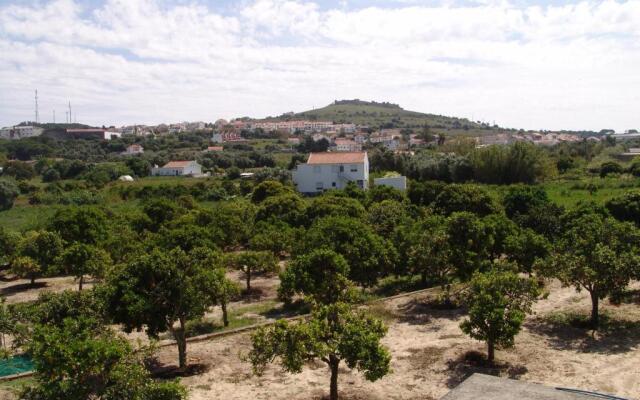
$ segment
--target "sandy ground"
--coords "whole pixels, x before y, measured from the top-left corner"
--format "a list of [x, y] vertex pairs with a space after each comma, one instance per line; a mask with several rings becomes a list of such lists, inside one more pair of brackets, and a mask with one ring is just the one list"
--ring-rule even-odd
[[[496, 352], [497, 366], [489, 368], [473, 360], [473, 352], [485, 352], [485, 344], [470, 339], [462, 334], [458, 324], [465, 318], [462, 310], [435, 310], [424, 295], [401, 298], [374, 306], [374, 311], [387, 320], [389, 331], [383, 342], [391, 352], [393, 373], [374, 383], [366, 381], [362, 375], [341, 365], [339, 382], [341, 397], [347, 399], [438, 399], [475, 371], [550, 385], [583, 389], [613, 394], [631, 399], [640, 399], [640, 293], [631, 301], [620, 306], [613, 306], [606, 301], [601, 303], [601, 311], [623, 321], [607, 331], [596, 333], [587, 330], [551, 323], [547, 317], [553, 313], [574, 311], [586, 314], [591, 309], [587, 294], [554, 284], [549, 285], [550, 295], [537, 303], [522, 332], [516, 337], [516, 348]], [[327, 395], [329, 382], [328, 368], [321, 362], [308, 365], [301, 374], [293, 375], [282, 372], [277, 365], [270, 366], [263, 377], [252, 376], [250, 364], [241, 359], [251, 350], [249, 333], [220, 338], [214, 341], [188, 344], [188, 362], [201, 366], [202, 373], [182, 378], [182, 383], [189, 387], [191, 400], [228, 399], [320, 399]], [[231, 307], [241, 307], [249, 302], [274, 299], [277, 286], [277, 277], [256, 277], [254, 284], [261, 298], [247, 299], [234, 303]], [[174, 346], [158, 350], [159, 365], [170, 368], [176, 364], [177, 352]], [[8, 394], [0, 389], [0, 399], [10, 398]], [[219, 311], [215, 310], [210, 316], [216, 316]]]
[[[72, 277], [63, 277], [43, 278], [37, 279], [34, 286], [31, 285], [29, 280], [17, 278], [4, 270], [0, 275], [0, 296], [6, 299], [6, 304], [11, 304], [34, 301], [38, 298], [39, 294], [46, 291], [58, 292], [70, 289], [73, 290], [78, 290], [78, 282]], [[90, 278], [86, 278], [82, 287], [88, 289], [92, 287], [92, 282]]]
[[[479, 366], [464, 355], [471, 351], [486, 351], [483, 343], [471, 340], [462, 334], [458, 326], [465, 316], [458, 310], [436, 310], [427, 305], [423, 297], [397, 299], [386, 304], [382, 312], [389, 320], [389, 332], [383, 342], [391, 351], [393, 373], [374, 383], [368, 382], [359, 373], [350, 371], [343, 366], [340, 372], [339, 384], [342, 397], [353, 399], [438, 399], [475, 371], [550, 385], [577, 388], [615, 394], [633, 399], [640, 399], [640, 307], [636, 304], [625, 304], [619, 307], [603, 304], [601, 310], [637, 323], [610, 333], [592, 336], [590, 332], [577, 328], [553, 326], [541, 317], [556, 311], [576, 310], [587, 313], [590, 304], [585, 293], [577, 293], [572, 289], [562, 289], [554, 283], [550, 296], [535, 306], [535, 314], [529, 318], [523, 331], [516, 339], [516, 348], [497, 352], [498, 367], [490, 368]], [[276, 365], [270, 366], [263, 377], [252, 377], [250, 365], [240, 360], [250, 349], [249, 334], [243, 334], [208, 342], [189, 344], [189, 362], [203, 364], [207, 371], [198, 375], [182, 378], [182, 382], [189, 387], [192, 400], [219, 399], [319, 399], [328, 393], [328, 369], [321, 363], [309, 365], [301, 374], [293, 375], [283, 373]], [[160, 350], [158, 358], [161, 363], [174, 364], [176, 359], [175, 349], [171, 347]]]

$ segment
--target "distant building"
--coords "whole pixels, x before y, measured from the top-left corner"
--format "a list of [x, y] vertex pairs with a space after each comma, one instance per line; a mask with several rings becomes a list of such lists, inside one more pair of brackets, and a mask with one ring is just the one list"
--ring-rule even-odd
[[336, 152], [337, 151], [352, 152], [358, 152], [362, 151], [362, 144], [357, 143], [353, 140], [347, 139], [335, 139], [334, 143]]
[[12, 140], [38, 136], [43, 132], [42, 128], [31, 126], [14, 126], [12, 127], [7, 127], [0, 129], [0, 138]]
[[143, 154], [144, 152], [144, 147], [138, 144], [133, 144], [129, 146], [128, 146], [124, 152], [121, 154], [126, 155], [134, 155]]
[[326, 190], [335, 189], [344, 189], [349, 182], [353, 182], [359, 187], [367, 190], [369, 177], [369, 164], [366, 152], [326, 152], [324, 153], [311, 153], [305, 164], [299, 164], [293, 172], [292, 177], [298, 191], [307, 194], [313, 194], [320, 193]]
[[407, 182], [405, 176], [394, 176], [390, 177], [374, 178], [374, 186], [389, 186], [402, 191], [406, 191], [407, 187]]
[[245, 140], [245, 139], [241, 137], [242, 136], [238, 133], [234, 132], [224, 132], [220, 133], [214, 133], [211, 140], [215, 143], [234, 142], [246, 141]]
[[204, 151], [207, 152], [216, 152], [223, 151], [223, 146], [210, 146]]
[[109, 140], [115, 137], [121, 137], [122, 134], [119, 132], [107, 131], [109, 130], [98, 128], [84, 128], [80, 129], [66, 129], [66, 132], [70, 137], [78, 139], [96, 139]]
[[195, 161], [171, 161], [161, 167], [157, 167], [157, 166], [152, 169], [152, 175], [159, 176], [193, 176], [202, 175], [202, 166]]

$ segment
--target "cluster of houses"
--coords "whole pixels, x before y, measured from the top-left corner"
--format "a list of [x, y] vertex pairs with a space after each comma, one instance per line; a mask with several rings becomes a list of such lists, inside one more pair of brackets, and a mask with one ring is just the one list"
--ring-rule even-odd
[[[544, 146], [552, 146], [561, 143], [570, 143], [581, 142], [586, 138], [583, 136], [572, 134], [548, 132], [550, 133], [536, 132], [527, 132], [525, 133], [506, 133], [477, 137], [476, 140], [478, 144], [477, 147], [484, 147], [492, 145], [506, 145], [518, 142], [528, 142]], [[594, 136], [589, 136], [585, 140], [597, 142], [601, 140], [600, 137]]]
[[30, 126], [14, 126], [10, 127], [5, 127], [0, 130], [0, 139], [5, 139], [12, 140], [25, 138], [37, 136], [41, 135], [43, 129], [38, 127]]

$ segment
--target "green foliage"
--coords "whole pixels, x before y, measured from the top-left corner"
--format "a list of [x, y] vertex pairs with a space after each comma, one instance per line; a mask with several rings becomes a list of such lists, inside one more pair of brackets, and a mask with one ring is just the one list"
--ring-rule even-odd
[[556, 167], [551, 161], [544, 150], [534, 144], [525, 142], [517, 142], [509, 146], [496, 145], [474, 150], [470, 157], [474, 172], [475, 179], [480, 182], [498, 184], [525, 183], [533, 183], [541, 181], [556, 174]]
[[12, 182], [7, 180], [0, 180], [0, 211], [7, 210], [12, 208], [15, 200], [19, 193], [18, 187]]
[[447, 220], [446, 232], [449, 238], [450, 254], [449, 261], [454, 267], [456, 271], [456, 275], [463, 280], [467, 280], [471, 278], [472, 274], [477, 271], [486, 269], [492, 263], [491, 254], [495, 241], [491, 228], [484, 223], [483, 220], [476, 215], [468, 212], [453, 213]]
[[19, 397], [24, 400], [47, 400], [56, 399], [81, 400], [95, 398], [110, 400], [177, 400], [186, 399], [186, 389], [176, 382], [154, 382], [126, 339], [116, 335], [106, 327], [96, 328], [94, 322], [86, 318], [74, 319], [66, 318], [61, 325], [39, 325], [35, 328], [29, 350], [36, 367], [36, 385], [26, 388]]
[[34, 168], [31, 164], [19, 161], [9, 161], [4, 165], [4, 169], [3, 174], [13, 177], [17, 180], [29, 180], [35, 177], [36, 173]]
[[148, 229], [154, 232], [157, 232], [163, 224], [173, 220], [183, 213], [183, 210], [179, 207], [177, 203], [166, 198], [155, 198], [146, 201], [143, 206], [143, 211], [150, 221]]
[[430, 206], [435, 200], [438, 194], [442, 191], [446, 184], [438, 181], [428, 181], [422, 182], [410, 180], [408, 187], [407, 195], [413, 205], [414, 204], [420, 206]]
[[556, 243], [551, 263], [542, 265], [542, 272], [548, 276], [556, 277], [566, 286], [574, 286], [577, 290], [584, 289], [589, 292], [592, 302], [591, 322], [593, 327], [597, 327], [599, 322], [599, 315], [598, 304], [600, 300], [618, 293], [625, 289], [632, 277], [637, 277], [640, 270], [640, 256], [638, 252], [640, 244], [640, 232], [633, 224], [620, 222], [596, 212], [586, 212], [573, 219]]
[[384, 201], [374, 203], [370, 206], [367, 215], [367, 221], [373, 228], [376, 234], [380, 235], [382, 237], [390, 237], [396, 228], [408, 222], [409, 218], [409, 214], [407, 211], [406, 204], [393, 200], [382, 200]]
[[378, 185], [370, 188], [366, 193], [366, 200], [369, 205], [387, 200], [391, 200], [396, 201], [401, 203], [407, 201], [407, 197], [404, 192], [389, 186], [385, 185]]
[[445, 285], [451, 280], [454, 269], [454, 265], [450, 262], [451, 256], [451, 248], [449, 244], [449, 238], [445, 218], [438, 216], [431, 216], [415, 224], [412, 228], [410, 233], [406, 239], [407, 244], [403, 251], [407, 259], [407, 265], [410, 272], [421, 275], [421, 280], [423, 287], [430, 280], [435, 283]]
[[393, 270], [397, 256], [394, 248], [389, 242], [374, 233], [371, 227], [357, 219], [341, 217], [328, 217], [317, 220], [306, 233], [305, 237], [299, 244], [294, 253], [298, 255], [308, 253], [314, 249], [325, 247], [343, 256], [349, 265], [349, 279], [364, 287], [373, 286], [381, 276]]
[[256, 204], [263, 202], [266, 198], [276, 196], [292, 193], [292, 190], [281, 183], [277, 181], [265, 180], [259, 184], [254, 187], [251, 197], [251, 201]]
[[[19, 253], [24, 256], [12, 263], [12, 269], [17, 275], [31, 279], [32, 283], [39, 277], [46, 274], [54, 271], [56, 260], [61, 254], [63, 250], [63, 242], [60, 236], [56, 232], [40, 231], [32, 231], [25, 233], [19, 245]], [[34, 269], [29, 273], [26, 272], [30, 269]]]
[[603, 163], [600, 167], [600, 177], [605, 177], [611, 174], [620, 174], [624, 172], [623, 168], [619, 163], [611, 161], [612, 162], [607, 162]]
[[79, 290], [82, 290], [85, 275], [90, 275], [95, 278], [101, 278], [112, 263], [110, 256], [106, 251], [93, 245], [81, 243], [74, 243], [67, 247], [61, 255], [58, 262], [64, 271], [73, 275], [79, 282]]
[[357, 218], [362, 218], [365, 213], [365, 209], [359, 201], [348, 197], [336, 196], [332, 194], [327, 194], [314, 198], [309, 206], [306, 210], [307, 221], [314, 221], [317, 219], [329, 216], [339, 216]]
[[4, 265], [6, 263], [16, 254], [20, 240], [20, 235], [11, 231], [6, 230], [3, 226], [0, 226], [0, 265]]
[[[201, 318], [209, 307], [215, 303], [214, 299], [207, 294], [215, 284], [210, 269], [205, 263], [195, 261], [181, 250], [175, 249], [170, 252], [154, 249], [148, 253], [142, 254], [128, 263], [116, 267], [107, 278], [105, 295], [108, 313], [116, 322], [123, 323], [126, 332], [145, 327], [147, 334], [151, 337], [157, 338], [159, 333], [171, 331], [177, 343], [179, 354], [179, 364], [181, 368], [186, 366], [186, 348], [185, 325], [187, 321]], [[179, 328], [174, 327], [175, 322], [179, 322]]]
[[527, 313], [531, 312], [531, 305], [539, 294], [535, 280], [522, 278], [515, 273], [502, 271], [497, 268], [485, 273], [475, 273], [471, 280], [468, 292], [465, 297], [469, 310], [469, 316], [460, 325], [462, 331], [475, 339], [487, 342], [488, 350], [488, 362], [494, 362], [494, 348], [506, 348], [514, 346], [514, 339], [521, 327]]
[[299, 226], [304, 223], [304, 219], [306, 207], [306, 203], [299, 195], [291, 193], [277, 196], [269, 197], [261, 204], [257, 211], [256, 218], [257, 221], [265, 221], [273, 219], [278, 219], [292, 226]]
[[612, 216], [621, 221], [635, 222], [636, 226], [640, 226], [640, 191], [630, 191], [622, 195], [615, 197], [606, 202], [605, 206]]
[[76, 320], [85, 318], [87, 324], [94, 323], [97, 329], [103, 324], [107, 322], [107, 318], [102, 297], [99, 291], [93, 289], [80, 291], [65, 290], [61, 292], [44, 292], [40, 294], [34, 305], [32, 313], [29, 316], [30, 322], [38, 325], [55, 326], [62, 328], [66, 319], [70, 318]]
[[277, 272], [279, 268], [277, 260], [271, 252], [267, 251], [245, 251], [235, 254], [229, 254], [228, 259], [229, 263], [235, 268], [243, 272], [245, 276], [246, 286], [247, 291], [251, 291], [251, 279], [254, 274], [260, 272], [264, 273]]
[[543, 236], [530, 229], [526, 228], [520, 230], [516, 233], [506, 238], [504, 245], [504, 252], [508, 260], [514, 262], [519, 266], [519, 270], [523, 272], [531, 273], [538, 262], [544, 260], [550, 255], [552, 247], [550, 242]]
[[267, 364], [277, 359], [283, 370], [290, 373], [300, 373], [307, 362], [318, 359], [326, 363], [331, 370], [330, 400], [338, 400], [338, 377], [339, 365], [343, 360], [350, 369], [357, 369], [363, 372], [366, 379], [370, 381], [376, 381], [390, 372], [390, 356], [388, 350], [381, 345], [380, 341], [388, 331], [383, 322], [369, 316], [363, 311], [352, 311], [348, 305], [339, 303], [326, 306], [320, 306], [314, 309], [310, 319], [293, 324], [283, 320], [278, 321], [273, 327], [259, 329], [252, 336], [253, 347], [249, 355], [255, 374], [261, 374]]
[[284, 222], [274, 220], [270, 222], [261, 221], [257, 223], [254, 228], [254, 234], [249, 240], [249, 249], [257, 251], [271, 251], [277, 258], [284, 253], [290, 253], [297, 235], [296, 229], [292, 228]]
[[280, 285], [278, 289], [278, 298], [287, 303], [291, 303], [292, 297], [296, 294], [303, 294], [310, 297], [315, 301], [322, 304], [328, 304], [348, 300], [348, 290], [351, 286], [349, 279], [349, 267], [345, 259], [340, 255], [331, 250], [323, 249], [317, 249], [308, 254], [297, 256], [280, 275]]
[[55, 231], [67, 242], [77, 242], [94, 245], [106, 239], [107, 231], [107, 216], [101, 209], [90, 206], [83, 206], [77, 207], [73, 206], [59, 210], [54, 216], [50, 222], [51, 229]]
[[506, 215], [510, 218], [513, 218], [518, 215], [529, 214], [533, 208], [548, 204], [550, 201], [547, 194], [543, 187], [530, 185], [512, 185], [508, 187], [506, 192], [503, 197], [503, 204]]
[[444, 187], [434, 200], [433, 207], [435, 212], [448, 216], [455, 212], [460, 212], [464, 211], [474, 213], [480, 216], [483, 216], [497, 212], [500, 208], [499, 204], [489, 192], [481, 186], [468, 184], [452, 184]]

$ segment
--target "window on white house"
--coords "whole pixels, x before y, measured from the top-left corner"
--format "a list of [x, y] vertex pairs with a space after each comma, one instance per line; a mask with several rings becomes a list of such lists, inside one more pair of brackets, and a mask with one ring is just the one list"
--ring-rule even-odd
[[357, 172], [358, 170], [358, 166], [356, 165], [351, 165], [350, 167], [350, 171], [353, 172]]
[[336, 182], [332, 182], [332, 187], [336, 187]]
[[344, 165], [340, 165], [339, 167], [339, 171], [342, 172], [344, 172]]
[[324, 188], [323, 186], [323, 182], [316, 182], [316, 190], [323, 190]]

